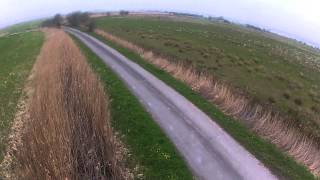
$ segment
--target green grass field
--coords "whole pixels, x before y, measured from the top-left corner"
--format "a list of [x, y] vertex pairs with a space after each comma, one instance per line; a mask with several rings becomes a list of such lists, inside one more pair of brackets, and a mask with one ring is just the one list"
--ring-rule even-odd
[[27, 78], [39, 52], [43, 41], [43, 34], [39, 32], [32, 32], [8, 37], [4, 37], [0, 38], [0, 161], [2, 161], [4, 152], [6, 147], [6, 139], [10, 126], [15, 114], [18, 101], [22, 94], [22, 90], [24, 86], [25, 81]]
[[125, 86], [122, 82], [95, 54], [78, 40], [74, 38], [81, 50], [87, 58], [89, 63], [104, 85], [106, 90], [111, 99], [111, 113], [113, 129], [123, 135], [122, 140], [126, 145], [129, 150], [131, 155], [126, 163], [132, 171], [138, 163], [143, 176], [135, 179], [156, 179], [185, 180], [192, 179], [192, 175], [185, 163], [169, 140], [152, 118], [144, 109], [138, 100]]
[[243, 124], [229, 116], [227, 116], [223, 113], [214, 105], [209, 102], [199, 94], [195, 92], [189, 87], [181, 81], [177, 80], [165, 71], [161, 70], [140, 57], [139, 55], [129, 50], [119, 46], [109, 41], [107, 41], [102, 37], [92, 33], [92, 35], [104, 42], [118, 51], [145, 69], [170, 86], [185, 97], [209, 116], [213, 119], [224, 129], [240, 143], [250, 152], [254, 155], [267, 167], [275, 174], [281, 179], [314, 179], [313, 175], [304, 167], [296, 163], [294, 160], [283, 153], [272, 144], [262, 139], [253, 133], [246, 127]]
[[165, 57], [192, 65], [201, 71], [206, 71], [219, 79], [229, 83], [240, 91], [249, 95], [258, 102], [270, 104], [280, 111], [290, 115], [300, 121], [301, 125], [309, 131], [320, 137], [319, 124], [320, 106], [320, 55], [317, 50], [305, 46], [273, 34], [260, 32], [237, 25], [201, 20], [181, 20], [176, 18], [126, 17], [105, 17], [97, 19], [97, 27], [105, 30], [145, 48]]
[[15, 33], [28, 30], [39, 28], [40, 25], [43, 20], [35, 20], [31, 21], [20, 23], [10, 26], [7, 27], [3, 29], [0, 29], [0, 34], [3, 33]]

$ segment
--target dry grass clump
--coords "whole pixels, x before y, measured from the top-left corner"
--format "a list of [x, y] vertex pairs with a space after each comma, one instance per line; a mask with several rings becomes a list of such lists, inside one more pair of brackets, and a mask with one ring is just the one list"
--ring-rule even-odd
[[38, 58], [34, 82], [34, 94], [31, 98], [28, 112], [30, 116], [22, 135], [22, 143], [15, 155], [16, 161], [15, 173], [18, 179], [124, 179], [123, 173], [117, 163], [115, 145], [112, 132], [110, 125], [110, 120], [108, 99], [105, 97], [102, 85], [89, 67], [80, 51], [72, 41], [62, 30], [45, 30], [46, 34], [46, 41]]
[[320, 146], [318, 140], [307, 132], [300, 130], [299, 123], [292, 119], [282, 116], [269, 106], [265, 105], [260, 105], [241, 93], [234, 91], [232, 87], [215, 79], [209, 74], [200, 72], [191, 66], [180, 63], [176, 63], [165, 58], [156, 56], [153, 52], [145, 50], [132, 43], [101, 30], [95, 30], [96, 33], [114, 42], [139, 54], [146, 60], [169, 73], [178, 79], [186, 83], [194, 90], [200, 93], [210, 101], [218, 105], [223, 112], [243, 121], [248, 127], [261, 136], [275, 144], [278, 147], [289, 154], [299, 162], [307, 166], [313, 174], [320, 176]]

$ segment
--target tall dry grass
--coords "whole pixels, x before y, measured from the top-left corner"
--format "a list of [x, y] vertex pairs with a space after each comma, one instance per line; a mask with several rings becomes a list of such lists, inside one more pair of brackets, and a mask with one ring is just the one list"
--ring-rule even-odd
[[259, 104], [248, 97], [236, 91], [230, 86], [222, 82], [217, 80], [209, 74], [197, 71], [195, 68], [184, 64], [173, 62], [166, 58], [156, 56], [152, 51], [148, 51], [134, 44], [102, 30], [97, 29], [95, 32], [103, 37], [137, 53], [146, 60], [169, 73], [174, 77], [184, 82], [207, 99], [217, 105], [223, 112], [236, 118], [244, 122], [248, 127], [259, 135], [276, 145], [277, 147], [286, 152], [298, 161], [308, 167], [311, 172], [317, 176], [320, 176], [320, 145], [318, 139], [313, 136], [309, 133], [301, 130], [298, 124], [295, 120], [281, 115], [275, 110], [268, 106]]
[[15, 172], [18, 179], [111, 179], [124, 179], [124, 175], [117, 163], [115, 145], [113, 138], [112, 130], [110, 126], [109, 104], [109, 100], [104, 93], [103, 87], [86, 62], [84, 57], [76, 46], [72, 41], [63, 31], [55, 29], [45, 29], [46, 41], [37, 60], [35, 76], [33, 81], [34, 91], [28, 110], [29, 116], [28, 122], [22, 135], [22, 143], [15, 155], [16, 163]]

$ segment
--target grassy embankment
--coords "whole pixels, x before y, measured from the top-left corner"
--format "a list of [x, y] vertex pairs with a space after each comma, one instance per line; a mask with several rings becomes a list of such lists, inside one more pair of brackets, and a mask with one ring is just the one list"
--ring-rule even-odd
[[15, 114], [18, 101], [22, 94], [22, 89], [36, 58], [38, 54], [43, 41], [43, 37], [42, 33], [38, 32], [34, 32], [8, 37], [4, 37], [0, 38], [0, 161], [2, 161], [6, 147], [6, 139], [13, 119]]
[[[147, 179], [192, 179], [192, 175], [182, 159], [173, 146], [170, 141], [162, 131], [158, 125], [153, 121], [151, 116], [146, 112], [136, 97], [130, 92], [116, 75], [90, 50], [80, 42], [74, 38], [77, 43], [87, 58], [89, 63], [94, 71], [97, 73], [104, 85], [106, 90], [109, 94], [111, 99], [111, 120], [113, 128], [122, 135], [121, 139], [129, 149], [131, 156], [128, 157], [128, 166], [133, 170], [138, 163], [139, 166], [139, 171], [144, 175], [140, 178]], [[139, 175], [136, 177], [139, 179]]]
[[217, 78], [230, 84], [241, 92], [246, 94], [256, 101], [262, 104], [268, 104], [285, 114], [295, 118], [300, 126], [305, 130], [311, 132], [315, 136], [320, 137], [319, 124], [320, 108], [319, 110], [320, 96], [320, 62], [319, 64], [320, 54], [299, 46], [290, 45], [277, 40], [274, 36], [235, 25], [202, 21], [198, 22], [191, 21], [187, 22], [179, 21], [179, 19], [158, 18], [116, 17], [107, 17], [97, 19], [97, 26], [115, 35], [123, 38], [157, 54], [170, 59], [191, 65], [201, 72], [207, 72]]
[[276, 174], [280, 177], [286, 177], [292, 179], [313, 179], [313, 176], [307, 171], [305, 167], [299, 165], [292, 159], [278, 150], [275, 146], [263, 140], [256, 135], [252, 133], [242, 124], [228, 116], [224, 115], [218, 108], [209, 102], [199, 94], [195, 92], [189, 87], [184, 83], [174, 78], [168, 73], [150, 64], [146, 61], [141, 58], [141, 56], [129, 50], [119, 46], [109, 41], [106, 41], [100, 36], [93, 34], [95, 36], [106, 43], [119, 51], [130, 59], [137, 63], [175, 89], [187, 98], [206, 113], [212, 118], [214, 119], [237, 140], [242, 144], [252, 153]]

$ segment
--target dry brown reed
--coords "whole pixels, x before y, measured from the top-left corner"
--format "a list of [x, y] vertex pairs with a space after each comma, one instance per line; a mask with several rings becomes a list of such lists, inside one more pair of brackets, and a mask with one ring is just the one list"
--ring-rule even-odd
[[16, 162], [15, 172], [18, 179], [124, 179], [123, 173], [117, 163], [115, 155], [116, 153], [112, 130], [110, 126], [109, 101], [104, 92], [103, 87], [86, 62], [85, 58], [69, 36], [60, 30], [54, 29], [45, 29], [46, 41], [37, 60], [35, 76], [33, 81], [34, 89], [34, 93], [31, 98], [28, 110], [30, 116], [22, 135], [22, 143], [15, 155]]
[[276, 146], [290, 155], [299, 162], [307, 166], [314, 175], [319, 176], [320, 174], [320, 146], [318, 140], [307, 132], [301, 131], [294, 119], [288, 118], [281, 115], [275, 110], [268, 106], [259, 104], [241, 93], [237, 92], [229, 85], [217, 80], [209, 74], [197, 71], [196, 69], [190, 66], [172, 61], [170, 59], [157, 56], [151, 51], [146, 50], [134, 44], [102, 30], [97, 29], [95, 32], [105, 38], [133, 51], [138, 54], [146, 60], [169, 73], [174, 77], [184, 82], [207, 99], [218, 106], [223, 112], [236, 118], [243, 122], [254, 132], [276, 145]]

